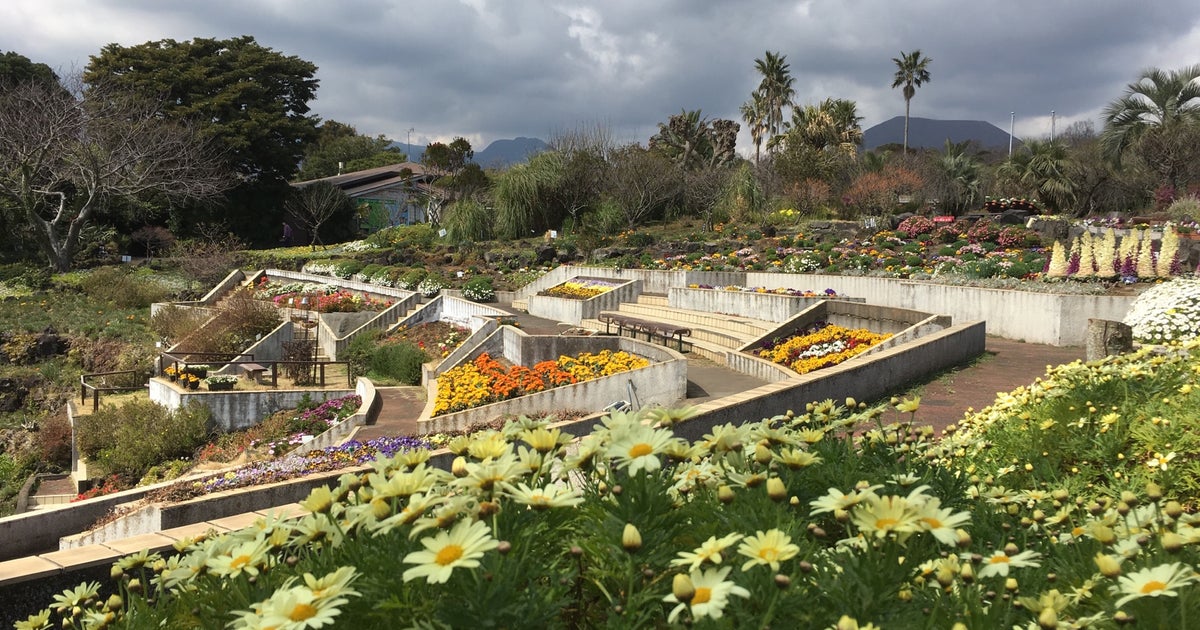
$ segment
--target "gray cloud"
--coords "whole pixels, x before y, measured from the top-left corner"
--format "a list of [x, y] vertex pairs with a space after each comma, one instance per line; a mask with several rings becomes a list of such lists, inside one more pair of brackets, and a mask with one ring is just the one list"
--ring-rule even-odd
[[1166, 0], [1132, 8], [1126, 1], [1046, 2], [1031, 0], [985, 3], [942, 0], [758, 1], [754, 2], [613, 0], [609, 1], [465, 0], [461, 2], [374, 0], [334, 3], [311, 0], [211, 0], [201, 3], [149, 0], [9, 0], [0, 6], [0, 47], [65, 70], [80, 68], [108, 42], [130, 45], [167, 38], [254, 36], [263, 46], [316, 63], [321, 86], [312, 110], [319, 116], [356, 125], [360, 132], [404, 140], [412, 127], [414, 143], [465, 136], [480, 149], [495, 138], [548, 135], [582, 126], [607, 125], [618, 139], [645, 141], [668, 116], [683, 109], [701, 109], [706, 116], [734, 118], [758, 80], [752, 63], [768, 49], [788, 56], [800, 104], [832, 97], [856, 99], [867, 126], [904, 113], [902, 96], [890, 87], [895, 55], [918, 47], [932, 59], [932, 81], [920, 89], [912, 103], [914, 116], [986, 120], [1005, 128], [1015, 110], [1018, 136], [1048, 134], [1050, 109], [1062, 123], [1092, 118], [1146, 67], [1178, 68], [1200, 60], [1186, 57], [1200, 48], [1200, 21], [1189, 1]]

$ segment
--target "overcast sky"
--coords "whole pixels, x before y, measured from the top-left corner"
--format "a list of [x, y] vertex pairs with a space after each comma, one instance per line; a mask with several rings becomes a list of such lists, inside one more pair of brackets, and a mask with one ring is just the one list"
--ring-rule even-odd
[[[263, 46], [316, 63], [320, 84], [313, 114], [353, 125], [361, 133], [405, 141], [421, 144], [463, 136], [478, 150], [497, 139], [525, 136], [547, 139], [557, 133], [602, 125], [618, 140], [645, 142], [669, 116], [683, 109], [700, 109], [706, 117], [740, 119], [739, 110], [759, 81], [753, 62], [769, 50], [787, 55], [800, 104], [832, 97], [856, 100], [864, 129], [905, 112], [901, 90], [890, 88], [898, 53], [918, 48], [931, 59], [932, 81], [919, 89], [911, 104], [913, 117], [986, 120], [1007, 131], [1013, 111], [1017, 137], [1048, 136], [1052, 109], [1058, 131], [1077, 120], [1099, 120], [1100, 111], [1147, 67], [1174, 69], [1200, 63], [1200, 12], [1194, 0], [1007, 0], [993, 3], [970, 0], [822, 0], [815, 1], [619, 0], [570, 1], [487, 0], [1, 0], [0, 5], [0, 51], [12, 50], [64, 73], [81, 68], [107, 43], [134, 45], [156, 40], [253, 36]], [[738, 150], [752, 152], [744, 123]]]

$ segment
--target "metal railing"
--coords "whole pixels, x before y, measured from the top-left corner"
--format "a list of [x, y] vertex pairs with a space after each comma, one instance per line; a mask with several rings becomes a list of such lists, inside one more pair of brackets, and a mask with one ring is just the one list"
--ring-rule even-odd
[[[144, 370], [123, 370], [117, 371], [81, 374], [80, 379], [81, 404], [86, 404], [90, 392], [92, 399], [92, 410], [95, 411], [98, 407], [102, 393], [113, 393], [135, 391], [145, 388], [149, 373]], [[141, 382], [135, 385], [108, 385], [110, 378], [130, 374], [135, 378], [129, 380]], [[100, 379], [101, 383], [97, 384], [88, 381], [91, 379]]]

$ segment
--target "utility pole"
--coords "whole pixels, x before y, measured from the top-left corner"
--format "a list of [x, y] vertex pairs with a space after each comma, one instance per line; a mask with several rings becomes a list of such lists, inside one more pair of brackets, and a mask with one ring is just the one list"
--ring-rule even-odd
[[415, 128], [411, 127], [407, 130], [408, 138], [406, 143], [407, 147], [405, 147], [411, 149], [411, 136], [412, 134], [415, 130]]
[[1055, 118], [1056, 118], [1054, 109], [1051, 112], [1051, 123], [1050, 142], [1053, 143], [1055, 138]]
[[1011, 160], [1013, 149], [1013, 138], [1015, 119], [1015, 112], [1010, 112], [1010, 136], [1008, 146], [1008, 156]]

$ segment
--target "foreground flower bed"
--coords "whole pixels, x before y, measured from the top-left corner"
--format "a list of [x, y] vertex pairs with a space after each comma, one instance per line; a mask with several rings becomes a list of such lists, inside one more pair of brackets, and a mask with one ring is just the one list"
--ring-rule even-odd
[[874, 333], [866, 329], [849, 329], [824, 322], [818, 322], [790, 337], [768, 341], [757, 352], [758, 356], [787, 367], [798, 373], [802, 374], [838, 364], [866, 351], [892, 336], [888, 334]]
[[[387, 627], [398, 619], [420, 619], [433, 627], [467, 627], [484, 619], [498, 627], [652, 627], [696, 623], [726, 627], [839, 628], [965, 627], [986, 628], [1111, 626], [1136, 620], [1139, 627], [1182, 627], [1200, 612], [1195, 567], [1200, 530], [1171, 483], [1127, 490], [1119, 502], [1071, 482], [1069, 469], [1031, 476], [1007, 503], [978, 491], [990, 482], [940, 456], [929, 432], [904, 425], [878, 426], [879, 409], [847, 404], [828, 401], [741, 426], [720, 425], [693, 443], [674, 436], [670, 427], [687, 413], [667, 410], [608, 417], [568, 453], [566, 436], [538, 421], [515, 421], [504, 430], [455, 439], [453, 473], [430, 467], [422, 450], [380, 459], [366, 475], [344, 475], [336, 485], [316, 490], [302, 503], [311, 513], [294, 521], [263, 519], [250, 528], [183, 544], [181, 556], [134, 555], [117, 562], [111, 583], [84, 585], [60, 595], [58, 613], [46, 609], [29, 627], [83, 626], [83, 619], [109, 620], [133, 627]], [[915, 400], [897, 406], [916, 412]]]
[[542, 391], [552, 388], [590, 380], [648, 366], [648, 360], [626, 352], [604, 350], [598, 353], [585, 353], [572, 357], [561, 356], [557, 361], [543, 361], [530, 368], [523, 366], [505, 367], [488, 353], [483, 353], [472, 361], [449, 370], [438, 377], [438, 387], [432, 416], [438, 416]]
[[575, 278], [541, 291], [537, 295], [583, 300], [592, 298], [607, 292], [618, 286], [621, 283], [592, 278]]

